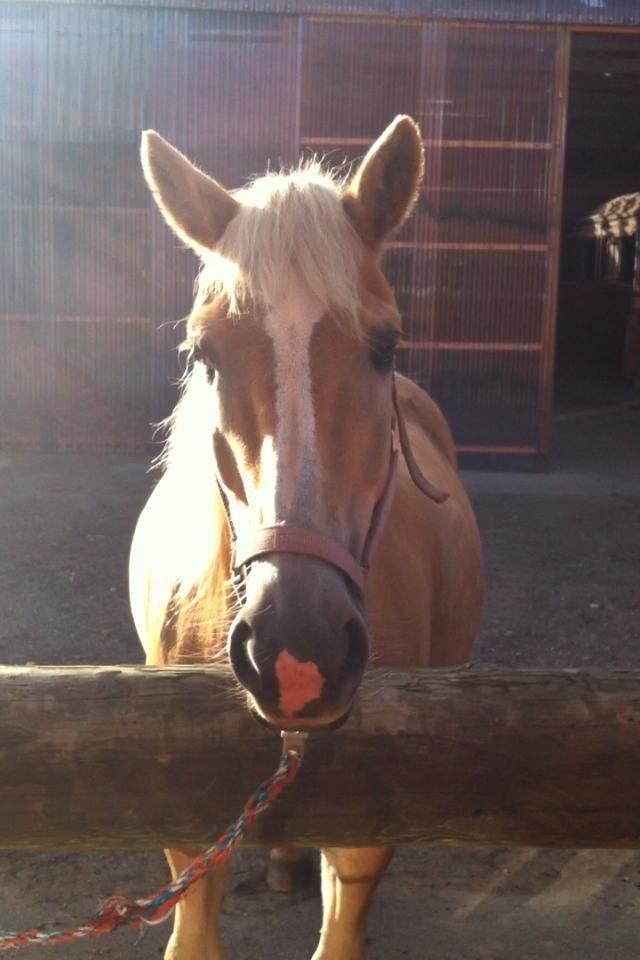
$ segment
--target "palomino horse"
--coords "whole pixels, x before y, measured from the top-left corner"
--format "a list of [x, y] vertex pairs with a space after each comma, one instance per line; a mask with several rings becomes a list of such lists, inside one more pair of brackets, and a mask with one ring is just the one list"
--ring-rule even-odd
[[[131, 595], [134, 618], [150, 664], [206, 662], [226, 656], [254, 711], [276, 728], [311, 728], [339, 722], [346, 716], [367, 663], [397, 667], [457, 665], [467, 657], [479, 620], [482, 598], [482, 562], [476, 521], [458, 476], [451, 434], [438, 408], [416, 385], [392, 372], [401, 325], [397, 305], [378, 264], [383, 240], [408, 217], [420, 187], [424, 160], [420, 131], [409, 117], [398, 117], [370, 149], [353, 178], [346, 184], [312, 163], [287, 174], [265, 176], [232, 195], [151, 130], [142, 136], [142, 162], [147, 182], [168, 225], [203, 258], [197, 294], [186, 332], [194, 361], [171, 419], [163, 473], [140, 517], [131, 552]], [[363, 960], [367, 907], [393, 852], [388, 848], [325, 850], [322, 857], [323, 926], [314, 960]], [[225, 877], [216, 872], [201, 881], [178, 908], [167, 954], [171, 960], [221, 960], [218, 918]], [[188, 863], [187, 853], [173, 850], [166, 852], [174, 874]], [[236, 596], [228, 586], [235, 573]]]

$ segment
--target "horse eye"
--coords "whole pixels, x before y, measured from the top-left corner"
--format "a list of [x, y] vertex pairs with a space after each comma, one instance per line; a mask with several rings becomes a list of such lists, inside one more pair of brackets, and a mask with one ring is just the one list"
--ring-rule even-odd
[[388, 331], [386, 330], [375, 334], [371, 337], [370, 344], [370, 355], [372, 364], [377, 371], [382, 374], [390, 372], [393, 366], [398, 338], [398, 332], [394, 329]]

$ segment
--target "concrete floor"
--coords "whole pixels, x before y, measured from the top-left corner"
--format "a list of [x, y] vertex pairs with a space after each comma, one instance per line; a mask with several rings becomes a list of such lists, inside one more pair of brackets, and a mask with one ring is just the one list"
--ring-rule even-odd
[[[548, 474], [467, 473], [465, 477], [477, 511], [486, 552], [488, 595], [483, 626], [474, 653], [475, 662], [517, 666], [640, 666], [640, 409], [628, 406], [561, 416], [556, 425], [556, 454]], [[603, 960], [637, 960], [640, 925], [640, 856], [636, 852], [442, 849], [401, 849], [379, 891], [371, 917], [369, 960]], [[133, 525], [150, 483], [144, 459], [135, 457], [1, 453], [0, 462], [0, 661], [11, 663], [141, 662], [141, 654], [129, 620], [126, 598], [126, 555]], [[44, 920], [62, 923], [84, 916], [115, 889], [141, 896], [164, 882], [167, 873], [160, 852], [5, 853], [0, 859], [0, 929], [27, 927]], [[271, 894], [264, 889], [264, 854], [246, 851], [235, 861], [222, 921], [229, 959], [303, 960], [311, 955], [319, 922], [319, 902], [314, 892], [289, 898]], [[168, 936], [168, 927], [151, 928], [140, 943], [125, 931], [103, 941], [55, 948], [58, 958], [134, 955], [143, 960], [159, 957]], [[27, 960], [40, 955], [33, 947], [23, 953]]]
[[552, 436], [552, 452], [547, 470], [540, 473], [469, 471], [465, 472], [465, 483], [470, 492], [561, 496], [598, 495], [637, 495], [640, 490], [640, 393], [638, 399], [602, 407], [571, 408], [554, 417]]

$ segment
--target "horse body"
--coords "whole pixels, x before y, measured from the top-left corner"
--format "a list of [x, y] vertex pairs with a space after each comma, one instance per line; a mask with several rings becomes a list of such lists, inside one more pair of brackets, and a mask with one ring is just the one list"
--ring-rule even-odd
[[[149, 664], [229, 662], [253, 708], [275, 727], [315, 727], [344, 718], [366, 666], [450, 666], [466, 659], [477, 628], [482, 601], [482, 559], [475, 517], [457, 473], [455, 451], [449, 428], [434, 402], [410, 381], [396, 375], [397, 409], [391, 404], [393, 350], [400, 330], [395, 301], [377, 265], [381, 242], [410, 211], [422, 174], [422, 146], [416, 126], [407, 118], [398, 118], [372, 148], [355, 177], [345, 188], [301, 172], [267, 183], [265, 195], [230, 195], [154, 134], [143, 145], [144, 172], [165, 219], [205, 260], [205, 270], [187, 332], [197, 359], [171, 421], [165, 469], [140, 518], [132, 547], [130, 574], [132, 611]], [[366, 909], [393, 851], [379, 849], [323, 851], [323, 928], [315, 960], [363, 960]], [[225, 877], [208, 876], [178, 908], [167, 956], [173, 960], [219, 960], [223, 954], [216, 927]], [[405, 439], [390, 511], [367, 574], [363, 596], [339, 559], [334, 565], [318, 554], [316, 530], [344, 556], [362, 557], [391, 476], [390, 438], [402, 420]], [[286, 547], [260, 552], [251, 539], [263, 529], [310, 534], [309, 552], [292, 556]], [[229, 588], [234, 536], [250, 543], [240, 602]], [[425, 496], [408, 464], [410, 458], [435, 490], [446, 491], [446, 498]], [[185, 852], [166, 852], [174, 874], [186, 864]]]

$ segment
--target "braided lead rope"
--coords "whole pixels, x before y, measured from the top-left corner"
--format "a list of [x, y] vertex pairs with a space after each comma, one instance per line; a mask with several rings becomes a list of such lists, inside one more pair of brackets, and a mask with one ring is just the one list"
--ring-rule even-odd
[[245, 805], [242, 813], [227, 829], [215, 844], [198, 857], [172, 882], [162, 887], [148, 898], [130, 899], [124, 894], [116, 894], [107, 900], [96, 915], [74, 927], [60, 930], [43, 931], [34, 929], [20, 933], [0, 934], [0, 951], [15, 949], [31, 944], [55, 944], [104, 935], [122, 927], [157, 924], [166, 919], [178, 902], [185, 897], [191, 887], [211, 869], [227, 860], [240, 840], [252, 826], [258, 816], [271, 806], [283, 791], [297, 776], [302, 759], [305, 734], [283, 734], [283, 752], [277, 770], [257, 788]]

